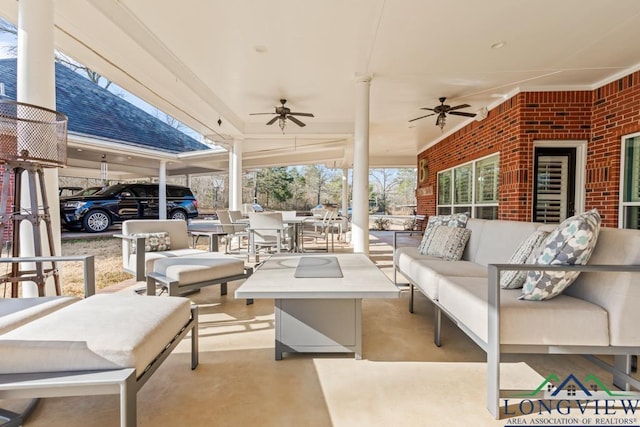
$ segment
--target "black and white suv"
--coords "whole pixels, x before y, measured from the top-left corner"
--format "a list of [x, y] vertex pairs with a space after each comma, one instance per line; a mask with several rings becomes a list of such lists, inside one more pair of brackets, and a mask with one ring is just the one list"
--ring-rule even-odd
[[[60, 200], [61, 222], [64, 228], [77, 231], [83, 229], [88, 232], [99, 232], [107, 230], [112, 224], [120, 223], [129, 219], [159, 219], [159, 184], [116, 184], [105, 188], [93, 194], [86, 196], [70, 196]], [[188, 220], [186, 219], [198, 217], [198, 202], [189, 188], [175, 185], [166, 185], [167, 218]]]

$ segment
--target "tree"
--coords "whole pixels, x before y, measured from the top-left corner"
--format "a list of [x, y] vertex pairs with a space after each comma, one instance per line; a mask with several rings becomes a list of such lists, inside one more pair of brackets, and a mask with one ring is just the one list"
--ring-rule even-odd
[[[322, 203], [322, 199], [323, 193], [326, 197], [325, 191], [324, 191], [327, 185], [332, 178], [332, 172], [328, 169], [321, 165], [307, 165], [302, 169], [309, 187], [309, 191], [316, 196], [316, 204]], [[328, 200], [324, 201], [328, 203]]]
[[266, 168], [258, 172], [258, 192], [265, 195], [265, 205], [270, 207], [270, 200], [271, 196], [280, 205], [291, 199], [292, 195], [289, 186], [293, 180], [293, 179], [287, 167], [275, 167], [271, 168]]
[[388, 199], [394, 188], [398, 186], [397, 173], [392, 169], [382, 168], [384, 169], [370, 169], [369, 178], [372, 182], [375, 192], [378, 196], [378, 204], [379, 210], [389, 214]]

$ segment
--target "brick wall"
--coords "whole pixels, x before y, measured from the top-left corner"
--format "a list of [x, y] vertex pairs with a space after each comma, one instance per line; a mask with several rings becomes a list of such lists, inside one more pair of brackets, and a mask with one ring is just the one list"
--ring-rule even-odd
[[533, 144], [535, 140], [588, 140], [587, 152], [585, 209], [598, 208], [603, 218], [603, 225], [617, 228], [619, 193], [621, 136], [640, 131], [640, 71], [592, 91], [538, 92], [520, 93], [490, 111], [488, 117], [480, 122], [473, 122], [441, 142], [418, 155], [418, 161], [426, 157], [429, 165], [429, 177], [420, 187], [433, 186], [433, 195], [418, 196], [418, 213], [430, 215], [435, 213], [437, 190], [437, 172], [500, 151], [499, 218], [526, 221], [531, 219], [532, 206]]

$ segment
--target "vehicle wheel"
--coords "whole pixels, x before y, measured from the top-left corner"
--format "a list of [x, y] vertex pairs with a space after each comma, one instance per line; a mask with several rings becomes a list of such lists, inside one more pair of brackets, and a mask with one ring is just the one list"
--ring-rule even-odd
[[172, 212], [171, 211], [170, 219], [178, 219], [186, 221], [187, 219], [187, 215], [185, 211], [181, 210], [176, 210]]
[[93, 233], [97, 232], [101, 232], [107, 230], [111, 224], [111, 220], [109, 215], [103, 211], [95, 210], [97, 211], [91, 211], [84, 216], [83, 221], [83, 227], [85, 231]]

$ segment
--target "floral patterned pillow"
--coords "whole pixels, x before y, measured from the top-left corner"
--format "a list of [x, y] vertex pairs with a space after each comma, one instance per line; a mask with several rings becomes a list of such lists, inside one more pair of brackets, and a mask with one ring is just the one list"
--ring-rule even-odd
[[[595, 247], [600, 228], [601, 218], [597, 210], [593, 209], [565, 220], [545, 239], [540, 252], [533, 263], [547, 265], [583, 265], [587, 263]], [[579, 271], [529, 271], [527, 276], [520, 299], [537, 301], [550, 299], [558, 295], [572, 283], [578, 277]]]
[[[132, 237], [145, 237], [145, 252], [165, 251], [170, 249], [170, 237], [168, 232], [156, 232], [154, 233], [141, 233], [133, 234]], [[130, 254], [136, 254], [136, 240], [131, 240], [130, 249]]]
[[417, 247], [420, 254], [426, 255], [426, 249], [432, 238], [433, 232], [436, 225], [443, 225], [451, 227], [465, 228], [469, 218], [469, 211], [464, 213], [460, 213], [449, 215], [444, 215], [432, 216], [428, 218], [427, 225], [423, 237], [419, 246]]

